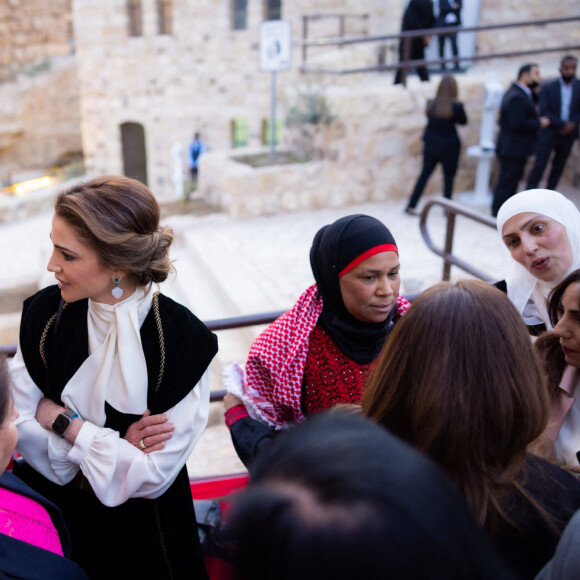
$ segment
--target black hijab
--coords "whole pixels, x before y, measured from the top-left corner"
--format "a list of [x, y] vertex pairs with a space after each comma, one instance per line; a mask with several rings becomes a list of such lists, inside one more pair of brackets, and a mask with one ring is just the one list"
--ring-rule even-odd
[[315, 236], [310, 253], [310, 261], [315, 280], [323, 300], [323, 308], [318, 323], [345, 355], [360, 364], [370, 363], [377, 357], [392, 326], [396, 315], [395, 305], [384, 322], [376, 323], [367, 323], [359, 320], [350, 314], [344, 303], [340, 288], [339, 275], [352, 268], [377, 253], [387, 251], [397, 251], [395, 240], [389, 230], [377, 219], [361, 214], [357, 214], [344, 217], [320, 229]]

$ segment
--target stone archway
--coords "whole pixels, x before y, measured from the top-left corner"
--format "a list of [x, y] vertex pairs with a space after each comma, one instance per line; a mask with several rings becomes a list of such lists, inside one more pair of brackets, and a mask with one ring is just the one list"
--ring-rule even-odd
[[131, 122], [127, 122], [120, 125], [122, 146], [123, 162], [124, 175], [138, 180], [146, 185], [148, 184], [147, 171], [147, 164], [145, 140], [145, 132], [142, 124]]

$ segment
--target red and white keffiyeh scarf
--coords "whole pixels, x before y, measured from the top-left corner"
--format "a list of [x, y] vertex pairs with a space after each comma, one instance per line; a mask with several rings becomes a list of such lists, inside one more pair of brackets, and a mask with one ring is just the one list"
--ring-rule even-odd
[[[281, 316], [262, 332], [252, 345], [245, 367], [236, 364], [229, 367], [224, 373], [224, 383], [228, 391], [242, 399], [250, 415], [276, 429], [283, 428], [305, 419], [301, 410], [301, 386], [308, 350], [310, 333], [316, 324], [322, 310], [323, 302], [316, 284], [312, 284], [301, 296], [293, 308]], [[410, 308], [410, 303], [400, 295], [396, 301], [397, 314], [402, 315]]]

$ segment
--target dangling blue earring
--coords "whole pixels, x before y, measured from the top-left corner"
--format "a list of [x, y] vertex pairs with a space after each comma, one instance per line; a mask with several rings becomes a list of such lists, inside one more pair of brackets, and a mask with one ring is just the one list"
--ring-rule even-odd
[[119, 287], [120, 279], [117, 275], [113, 279], [115, 286], [111, 291], [113, 296], [116, 300], [118, 300], [122, 297], [123, 293], [123, 289]]

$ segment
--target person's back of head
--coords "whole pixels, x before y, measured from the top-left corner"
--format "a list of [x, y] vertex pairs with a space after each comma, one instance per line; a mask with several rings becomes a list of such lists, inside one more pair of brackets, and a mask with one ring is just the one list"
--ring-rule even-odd
[[510, 578], [469, 513], [462, 498], [442, 473], [425, 457], [391, 435], [379, 426], [358, 415], [343, 411], [321, 413], [280, 436], [253, 466], [252, 481], [230, 509], [225, 535], [236, 543], [235, 561], [236, 577], [242, 579], [311, 580], [328, 577], [336, 580], [356, 578], [375, 579], [395, 578], [399, 579]]
[[496, 500], [504, 487], [516, 481], [524, 463], [527, 445], [543, 432], [548, 418], [548, 397], [541, 362], [534, 350], [525, 326], [515, 308], [502, 292], [482, 281], [464, 280], [456, 283], [440, 283], [427, 290], [413, 302], [413, 306], [393, 331], [392, 338], [383, 351], [367, 384], [361, 403], [364, 413], [431, 457], [459, 484], [480, 523], [488, 522], [488, 517], [498, 515]]
[[435, 99], [429, 101], [427, 112], [428, 114], [434, 117], [450, 119], [453, 115], [453, 102], [457, 100], [458, 94], [458, 89], [456, 80], [452, 75], [448, 74], [444, 75], [438, 86]]

